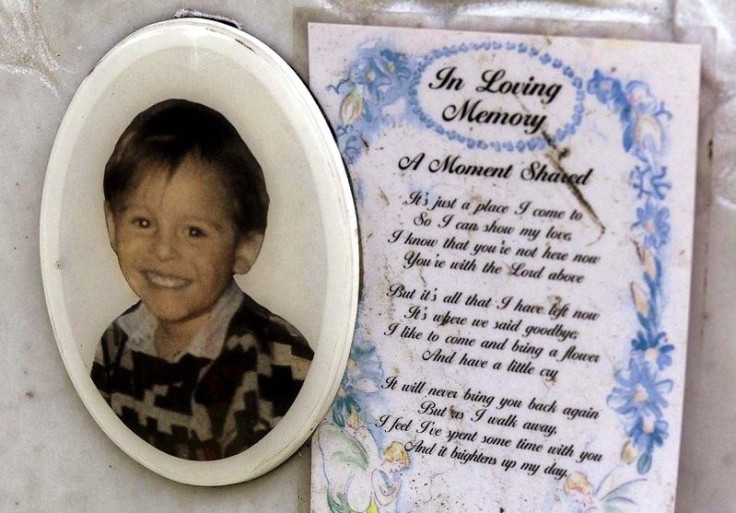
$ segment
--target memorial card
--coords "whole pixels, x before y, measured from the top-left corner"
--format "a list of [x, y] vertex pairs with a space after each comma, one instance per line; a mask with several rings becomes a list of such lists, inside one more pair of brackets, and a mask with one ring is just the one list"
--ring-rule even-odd
[[572, 512], [673, 512], [675, 500], [687, 337], [694, 199], [700, 50], [698, 46], [644, 42], [318, 24], [309, 26], [310, 83], [334, 130], [351, 178], [358, 211], [363, 259], [363, 290], [350, 360], [336, 400], [313, 440], [312, 508], [314, 512], [459, 511], [501, 513]]

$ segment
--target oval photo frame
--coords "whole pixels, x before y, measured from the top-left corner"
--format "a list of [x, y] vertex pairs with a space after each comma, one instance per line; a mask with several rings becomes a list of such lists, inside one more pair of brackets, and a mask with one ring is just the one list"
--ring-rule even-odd
[[[153, 471], [178, 482], [210, 486], [243, 482], [268, 472], [292, 455], [306, 440], [325, 415], [338, 388], [348, 358], [355, 322], [359, 289], [359, 252], [356, 214], [347, 175], [333, 136], [314, 98], [292, 69], [266, 45], [237, 29], [210, 20], [190, 19], [159, 22], [133, 33], [110, 51], [79, 87], [65, 115], [53, 147], [44, 184], [40, 232], [42, 276], [49, 315], [64, 364], [76, 390], [89, 412], [111, 440], [130, 456]], [[289, 411], [261, 440], [237, 455], [210, 461], [195, 461], [172, 456], [155, 448], [126, 427], [103, 398], [89, 375], [97, 344], [109, 323], [138, 300], [122, 276], [106, 230], [102, 186], [104, 168], [118, 138], [135, 116], [157, 102], [173, 98], [184, 99], [205, 105], [226, 116], [260, 162], [271, 202], [264, 244], [251, 272], [236, 279], [240, 287], [261, 304], [287, 319], [302, 333], [315, 353], [303, 384]]]

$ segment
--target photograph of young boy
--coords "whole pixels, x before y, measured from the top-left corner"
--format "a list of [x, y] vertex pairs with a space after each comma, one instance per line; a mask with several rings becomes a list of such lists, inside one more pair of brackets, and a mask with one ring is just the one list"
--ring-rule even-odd
[[159, 102], [136, 116], [120, 137], [106, 165], [104, 176], [104, 214], [110, 241], [124, 278], [140, 300], [111, 323], [100, 339], [90, 376], [109, 405], [126, 426], [147, 442], [170, 455], [191, 460], [215, 460], [235, 455], [249, 448], [266, 435], [287, 412], [303, 384], [313, 353], [303, 336], [285, 320], [265, 309], [242, 291], [232, 277], [249, 271], [257, 259], [266, 229], [269, 200], [261, 167], [233, 125], [214, 109], [190, 101], [176, 99]]

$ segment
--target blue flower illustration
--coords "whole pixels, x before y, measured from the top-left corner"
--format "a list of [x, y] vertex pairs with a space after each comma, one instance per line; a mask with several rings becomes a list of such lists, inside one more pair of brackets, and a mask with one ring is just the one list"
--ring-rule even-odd
[[655, 447], [661, 447], [668, 436], [668, 424], [666, 421], [650, 417], [642, 417], [637, 419], [630, 433], [631, 439], [635, 447], [643, 452], [651, 453]]
[[356, 90], [361, 91], [365, 104], [375, 107], [390, 105], [406, 92], [412, 73], [409, 60], [405, 55], [386, 48], [375, 46], [360, 48], [358, 58], [348, 67], [347, 76], [336, 85], [329, 87], [339, 93], [351, 93]]
[[658, 103], [651, 93], [648, 85], [640, 81], [632, 81], [625, 86], [618, 80], [604, 75], [597, 69], [593, 77], [588, 83], [587, 88], [589, 93], [595, 95], [598, 100], [606, 105], [613, 111], [618, 113], [623, 127], [623, 134], [622, 141], [625, 151], [630, 152], [642, 162], [653, 165], [652, 158], [662, 152], [665, 146], [665, 133], [664, 120], [671, 118], [671, 113], [666, 110], [663, 105]]
[[669, 238], [670, 226], [668, 221], [669, 217], [669, 209], [665, 207], [660, 207], [652, 201], [647, 201], [643, 207], [637, 208], [637, 221], [631, 227], [640, 229], [643, 233], [643, 239], [645, 246], [659, 248], [668, 242]]
[[670, 353], [675, 349], [674, 345], [667, 343], [666, 333], [662, 332], [653, 335], [639, 330], [635, 339], [632, 340], [632, 347], [636, 356], [640, 361], [655, 365], [660, 371], [672, 364], [672, 358]]
[[649, 86], [645, 83], [641, 81], [633, 81], [628, 83], [625, 89], [626, 93], [626, 100], [632, 112], [639, 113], [656, 113], [658, 105], [656, 100], [651, 94]]
[[662, 409], [669, 405], [664, 395], [672, 390], [674, 383], [670, 380], [658, 380], [656, 373], [651, 370], [648, 365], [632, 360], [628, 369], [616, 372], [615, 377], [616, 381], [619, 385], [614, 388], [608, 399], [608, 404], [625, 417], [636, 419], [645, 416], [653, 416], [659, 419], [662, 415]]
[[388, 108], [407, 95], [412, 73], [411, 63], [405, 55], [375, 44], [374, 46], [359, 48], [358, 57], [350, 65], [344, 78], [335, 85], [327, 88], [343, 96], [340, 107], [339, 118], [340, 122], [336, 128], [336, 133], [341, 153], [348, 164], [354, 164], [383, 126], [394, 119]]
[[625, 95], [620, 81], [603, 75], [599, 70], [595, 70], [593, 78], [588, 83], [587, 89], [589, 93], [595, 95], [598, 101], [606, 105], [615, 112], [628, 111], [628, 107]]
[[398, 99], [404, 91], [411, 75], [408, 58], [404, 55], [385, 48], [374, 47], [361, 49], [360, 57], [350, 68], [348, 72], [348, 81], [356, 85], [362, 85], [365, 89], [367, 102], [379, 105], [389, 105]]

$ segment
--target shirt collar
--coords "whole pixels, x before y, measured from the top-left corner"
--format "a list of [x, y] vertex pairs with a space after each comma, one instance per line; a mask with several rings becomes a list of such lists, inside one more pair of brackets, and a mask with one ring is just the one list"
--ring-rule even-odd
[[[241, 305], [244, 295], [233, 279], [225, 289], [213, 308], [209, 322], [196, 333], [188, 347], [166, 360], [177, 361], [185, 354], [203, 358], [214, 359], [221, 353], [231, 318]], [[159, 358], [155, 345], [155, 333], [159, 320], [142, 301], [136, 309], [119, 317], [116, 322], [119, 326], [129, 337], [128, 344], [131, 349]]]

